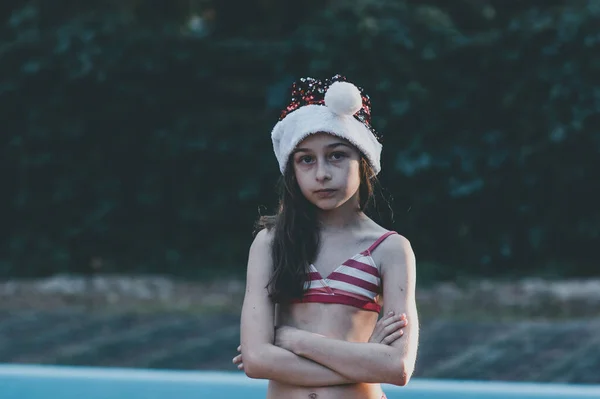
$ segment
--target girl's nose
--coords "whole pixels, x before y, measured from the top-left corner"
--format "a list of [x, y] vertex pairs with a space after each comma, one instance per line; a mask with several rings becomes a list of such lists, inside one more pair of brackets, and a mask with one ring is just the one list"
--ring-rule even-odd
[[316, 176], [317, 181], [322, 182], [326, 181], [331, 180], [331, 173], [329, 169], [329, 168], [325, 162], [319, 162], [318, 164]]

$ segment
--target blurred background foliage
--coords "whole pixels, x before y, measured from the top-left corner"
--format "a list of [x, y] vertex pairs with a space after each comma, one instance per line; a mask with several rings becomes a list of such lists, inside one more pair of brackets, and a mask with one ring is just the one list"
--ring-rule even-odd
[[0, 5], [0, 106], [2, 121], [0, 172], [4, 195], [0, 196], [0, 276], [42, 276], [57, 273], [165, 273], [192, 278], [227, 272], [243, 275], [253, 224], [259, 213], [271, 213], [276, 203], [274, 187], [278, 171], [269, 136], [293, 80], [301, 75], [325, 78], [339, 72], [366, 89], [372, 98], [374, 127], [384, 134], [383, 172], [379, 177], [394, 210], [393, 222], [386, 213], [387, 225], [410, 238], [418, 258], [420, 277], [425, 281], [473, 276], [508, 277], [532, 274], [553, 277], [597, 275], [594, 257], [600, 236], [600, 131], [600, 2], [592, 0], [455, 0], [380, 0], [279, 2], [271, 0], [87, 0], [24, 1], [4, 0]]

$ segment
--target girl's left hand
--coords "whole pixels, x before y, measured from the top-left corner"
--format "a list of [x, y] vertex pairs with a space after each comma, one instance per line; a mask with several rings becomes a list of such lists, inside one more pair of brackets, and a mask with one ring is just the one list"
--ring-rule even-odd
[[237, 365], [237, 368], [240, 370], [244, 370], [243, 361], [241, 350], [241, 345], [239, 345], [237, 349], [237, 350], [240, 354], [236, 356], [232, 359], [233, 364]]

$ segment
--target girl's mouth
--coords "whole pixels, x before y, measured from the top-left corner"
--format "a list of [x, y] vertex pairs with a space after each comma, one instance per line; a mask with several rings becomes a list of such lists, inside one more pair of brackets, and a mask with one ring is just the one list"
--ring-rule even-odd
[[334, 195], [336, 191], [335, 189], [321, 189], [323, 190], [319, 190], [315, 191], [315, 194], [320, 197], [325, 198], [330, 197]]

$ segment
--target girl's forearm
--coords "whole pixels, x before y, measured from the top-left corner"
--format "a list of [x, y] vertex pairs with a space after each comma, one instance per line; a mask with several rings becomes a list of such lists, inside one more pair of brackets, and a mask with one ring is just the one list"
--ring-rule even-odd
[[388, 383], [398, 385], [405, 385], [409, 377], [406, 372], [407, 368], [400, 350], [391, 346], [374, 343], [360, 343], [350, 342], [328, 338], [309, 333], [303, 335], [292, 349], [295, 354], [312, 360], [335, 371], [351, 380], [369, 383]]
[[301, 357], [285, 349], [270, 344], [266, 344], [256, 350], [252, 354], [244, 355], [244, 366], [246, 373], [250, 378], [267, 379], [298, 386], [306, 386], [310, 387], [339, 385], [355, 383], [356, 381], [343, 376], [335, 371], [312, 360]]

